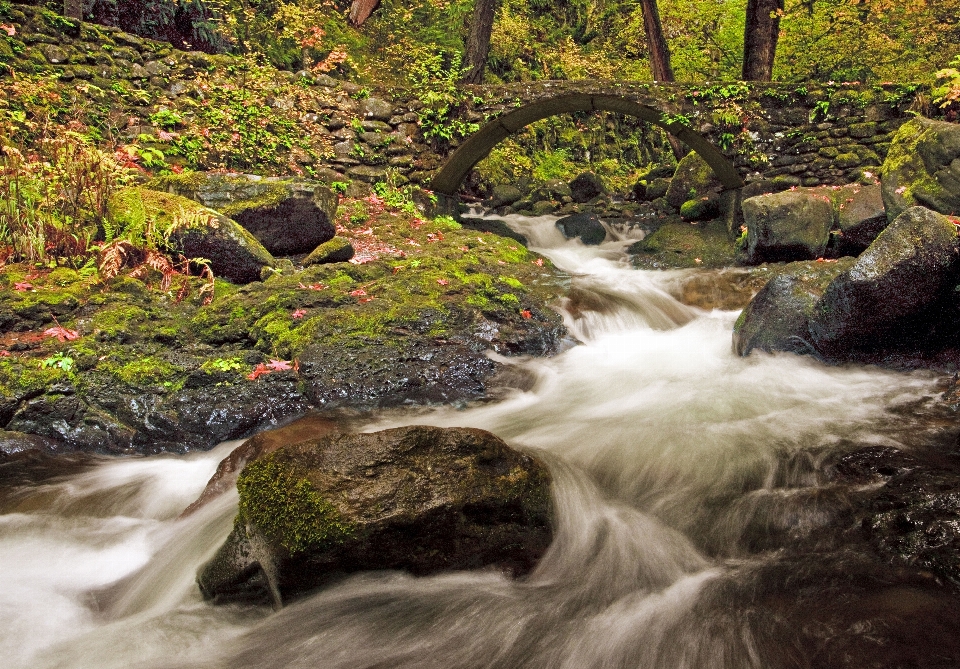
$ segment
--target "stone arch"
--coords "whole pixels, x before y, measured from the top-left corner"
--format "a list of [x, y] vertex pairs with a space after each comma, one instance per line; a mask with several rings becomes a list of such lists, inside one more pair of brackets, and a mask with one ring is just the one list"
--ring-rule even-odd
[[576, 93], [560, 95], [530, 103], [497, 118], [466, 139], [449, 158], [431, 182], [431, 187], [436, 193], [450, 197], [455, 196], [463, 181], [476, 164], [486, 157], [493, 148], [507, 137], [533, 122], [558, 114], [579, 111], [608, 111], [634, 116], [661, 127], [688, 145], [708, 163], [726, 191], [736, 191], [744, 186], [743, 180], [731, 161], [709, 140], [682, 123], [665, 123], [661, 111], [625, 98], [612, 95], [595, 95]]

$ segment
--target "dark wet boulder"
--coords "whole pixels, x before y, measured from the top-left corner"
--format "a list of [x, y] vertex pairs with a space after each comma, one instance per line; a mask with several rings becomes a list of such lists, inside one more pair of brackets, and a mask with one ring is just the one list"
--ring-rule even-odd
[[667, 203], [675, 210], [679, 210], [684, 202], [711, 194], [716, 194], [720, 192], [722, 185], [707, 162], [697, 152], [689, 152], [679, 163], [665, 195]]
[[900, 127], [893, 140], [881, 170], [882, 195], [888, 218], [891, 222], [908, 208], [915, 205], [920, 205], [943, 214], [960, 215], [960, 125], [920, 117], [916, 117]]
[[33, 451], [52, 454], [74, 450], [60, 441], [33, 434], [4, 430], [0, 430], [0, 458], [11, 456], [28, 451]]
[[859, 255], [872, 243], [888, 223], [879, 185], [850, 185], [837, 190], [834, 199], [836, 203], [836, 219], [837, 227], [831, 239], [833, 256]]
[[748, 233], [747, 260], [750, 264], [779, 261], [807, 260], [822, 257], [827, 247], [830, 231], [833, 225], [833, 208], [830, 198], [825, 195], [809, 191], [783, 191], [749, 198], [743, 202], [742, 209]]
[[365, 570], [398, 569], [421, 575], [452, 570], [495, 568], [517, 575], [528, 573], [546, 550], [552, 538], [549, 472], [540, 461], [513, 450], [492, 434], [478, 429], [414, 426], [367, 434], [336, 433], [280, 448], [247, 464], [239, 477], [240, 507], [234, 530], [217, 554], [199, 570], [198, 583], [204, 596], [217, 602], [244, 601], [282, 603], [347, 573]]
[[586, 203], [594, 198], [607, 192], [606, 188], [599, 176], [592, 172], [584, 172], [573, 179], [569, 184], [569, 194], [575, 203]]
[[321, 244], [310, 253], [303, 261], [304, 266], [315, 264], [323, 264], [349, 261], [355, 254], [355, 250], [350, 241], [342, 237], [336, 237]]
[[569, 239], [578, 238], [586, 245], [598, 245], [603, 242], [606, 237], [606, 231], [598, 217], [592, 214], [573, 214], [557, 220], [556, 225], [565, 238]]
[[895, 346], [902, 331], [912, 327], [927, 307], [938, 300], [956, 277], [957, 241], [956, 227], [945, 216], [921, 207], [909, 208], [887, 227], [849, 269], [840, 275], [829, 285], [818, 303], [810, 324], [811, 340], [818, 350], [829, 356], [841, 355], [855, 349], [866, 350]]
[[851, 258], [840, 261], [825, 263], [796, 263], [770, 280], [756, 295], [735, 323], [733, 338], [734, 349], [738, 355], [747, 356], [755, 349], [770, 352], [780, 351], [799, 353], [810, 353], [815, 352], [810, 342], [809, 323], [818, 300], [833, 279], [852, 264]]
[[195, 200], [235, 220], [259, 240], [270, 253], [277, 255], [289, 255], [310, 252], [319, 245], [333, 238], [335, 234], [334, 224], [338, 202], [337, 196], [328, 188], [318, 182], [301, 179], [263, 178], [251, 175], [210, 173], [196, 173], [187, 175], [173, 175], [155, 178], [148, 186]]

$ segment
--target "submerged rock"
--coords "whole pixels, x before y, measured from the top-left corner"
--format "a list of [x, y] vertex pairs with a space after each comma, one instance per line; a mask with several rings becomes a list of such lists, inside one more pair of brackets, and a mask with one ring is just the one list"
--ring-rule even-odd
[[567, 239], [579, 238], [585, 245], [598, 245], [603, 242], [606, 237], [606, 231], [598, 217], [592, 214], [572, 214], [556, 221], [556, 226]]
[[284, 447], [248, 463], [239, 477], [240, 508], [233, 532], [211, 561], [199, 569], [198, 582], [204, 597], [217, 601], [283, 602], [344, 574], [364, 570], [401, 569], [420, 575], [443, 571], [491, 567], [519, 575], [529, 572], [546, 550], [552, 538], [549, 475], [542, 462], [513, 450], [494, 435], [478, 429], [414, 426], [367, 434], [334, 434]]

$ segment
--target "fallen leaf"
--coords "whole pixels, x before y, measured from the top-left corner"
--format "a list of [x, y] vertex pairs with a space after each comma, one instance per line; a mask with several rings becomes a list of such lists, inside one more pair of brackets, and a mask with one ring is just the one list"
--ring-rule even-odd
[[301, 319], [306, 313], [307, 312], [303, 309], [297, 309], [292, 312], [292, 317], [295, 319]]
[[28, 282], [18, 282], [14, 284], [14, 289], [18, 291], [24, 291], [33, 289], [33, 285]]
[[11, 355], [10, 351], [4, 350], [0, 350], [0, 357], [10, 357]]
[[246, 378], [250, 380], [256, 380], [260, 376], [264, 374], [269, 374], [271, 370], [267, 369], [266, 365], [259, 363], [250, 374], [246, 375]]
[[525, 319], [529, 319], [533, 317], [530, 310], [525, 309], [520, 312], [522, 317]]
[[352, 291], [348, 294], [351, 296], [355, 296], [355, 297], [368, 295], [364, 289], [360, 288]]
[[57, 326], [55, 327], [51, 327], [44, 331], [43, 335], [50, 337], [55, 337], [62, 342], [78, 339], [80, 335], [77, 331], [68, 329], [61, 326]]
[[271, 359], [267, 366], [273, 371], [283, 371], [293, 369], [289, 361]]
[[538, 258], [532, 263], [539, 267], [543, 267], [544, 263], [542, 258]]
[[437, 279], [437, 283], [442, 286], [446, 286], [449, 285], [449, 280], [444, 279], [440, 278], [442, 279]]

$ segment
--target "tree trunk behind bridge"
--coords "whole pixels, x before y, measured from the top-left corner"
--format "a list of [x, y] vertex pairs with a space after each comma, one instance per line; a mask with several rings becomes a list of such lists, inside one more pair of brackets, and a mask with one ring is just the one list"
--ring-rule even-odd
[[746, 12], [746, 20], [744, 38], [744, 55], [742, 73], [742, 79], [749, 81], [771, 81], [777, 44], [779, 36], [779, 23], [785, 0], [748, 0]]
[[489, 52], [492, 29], [498, 0], [477, 0], [471, 22], [469, 35], [466, 47], [465, 69], [461, 82], [469, 84], [478, 84], [482, 82], [483, 74]]
[[663, 32], [656, 0], [641, 0], [642, 11], [644, 22], [644, 26], [647, 43], [650, 53], [651, 68], [654, 81], [673, 82], [675, 78], [670, 61], [670, 53]]
[[355, 26], [361, 26], [379, 4], [380, 0], [354, 0], [351, 5], [348, 17], [348, 21]]

